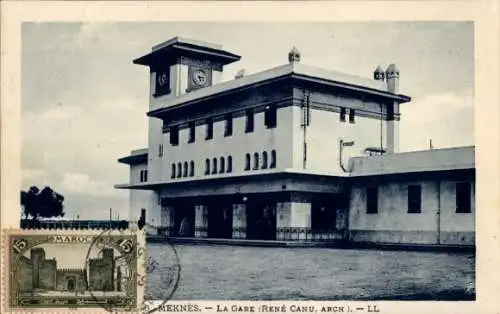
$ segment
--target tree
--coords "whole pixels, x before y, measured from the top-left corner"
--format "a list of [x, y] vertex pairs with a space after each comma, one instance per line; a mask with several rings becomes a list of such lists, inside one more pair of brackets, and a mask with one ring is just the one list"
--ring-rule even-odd
[[20, 196], [21, 205], [23, 208], [25, 217], [28, 218], [30, 215], [34, 221], [41, 217], [46, 218], [64, 216], [64, 197], [49, 187], [44, 187], [41, 191], [35, 186], [31, 186], [28, 191], [21, 191]]

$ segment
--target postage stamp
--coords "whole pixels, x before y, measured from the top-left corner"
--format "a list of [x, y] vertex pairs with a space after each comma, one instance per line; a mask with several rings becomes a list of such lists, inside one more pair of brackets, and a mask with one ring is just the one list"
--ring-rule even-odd
[[3, 313], [17, 313], [42, 311], [49, 312], [81, 311], [86, 312], [136, 312], [142, 305], [142, 300], [146, 278], [145, 268], [146, 260], [145, 239], [144, 232], [132, 230], [72, 230], [47, 229], [43, 230], [7, 230], [3, 231], [2, 256], [4, 260], [4, 278], [2, 282], [3, 302]]

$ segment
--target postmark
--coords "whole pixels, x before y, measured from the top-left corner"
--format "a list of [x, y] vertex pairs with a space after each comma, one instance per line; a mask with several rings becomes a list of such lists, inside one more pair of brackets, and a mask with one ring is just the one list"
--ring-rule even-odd
[[116, 312], [136, 312], [142, 304], [144, 287], [141, 283], [145, 277], [145, 254], [138, 254], [145, 251], [144, 231], [131, 230], [3, 230], [2, 255], [4, 259], [4, 276], [8, 276], [8, 280], [2, 280], [3, 302], [3, 313], [40, 312], [61, 312], [72, 311], [97, 313]]
[[[145, 267], [146, 277], [153, 277], [161, 279], [160, 280], [156, 280], [154, 285], [150, 280], [146, 285], [143, 306], [140, 308], [142, 313], [148, 314], [156, 312], [163, 308], [168, 301], [173, 297], [180, 283], [181, 275], [181, 267], [178, 253], [173, 243], [172, 243], [166, 239], [163, 243], [163, 254], [161, 260], [149, 255], [146, 260]], [[161, 304], [150, 302], [153, 300], [161, 300]]]

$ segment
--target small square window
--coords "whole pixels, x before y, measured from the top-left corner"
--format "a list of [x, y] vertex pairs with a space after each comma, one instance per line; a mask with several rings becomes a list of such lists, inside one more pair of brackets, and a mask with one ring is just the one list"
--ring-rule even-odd
[[195, 142], [195, 130], [196, 130], [195, 126], [195, 122], [190, 122], [189, 125], [189, 132], [188, 143], [192, 143]]
[[254, 130], [254, 113], [252, 109], [248, 109], [246, 112], [246, 125], [245, 132], [248, 133], [253, 132]]
[[343, 108], [343, 106], [340, 110], [340, 122], [345, 122], [346, 120], [346, 108]]
[[171, 126], [169, 132], [170, 140], [170, 144], [173, 146], [177, 146], [179, 143], [179, 127], [177, 126]]
[[276, 106], [268, 106], [270, 107], [266, 107], [265, 114], [265, 124], [268, 129], [273, 128], [275, 128], [277, 125], [277, 110]]
[[421, 185], [409, 185], [408, 188], [408, 213], [421, 213], [421, 198], [422, 200], [421, 193]]
[[225, 115], [225, 127], [224, 136], [231, 136], [233, 133], [233, 124], [232, 113], [231, 115], [230, 113]]
[[378, 188], [376, 187], [368, 187], [366, 191], [366, 213], [369, 214], [374, 214], [378, 213]]
[[471, 206], [472, 202], [471, 197], [471, 184], [467, 182], [461, 182], [456, 184], [456, 213], [471, 213]]
[[349, 123], [355, 123], [355, 111], [354, 109], [350, 109], [349, 112]]
[[206, 135], [205, 139], [208, 140], [213, 139], [213, 119], [211, 118], [207, 118], [206, 121]]

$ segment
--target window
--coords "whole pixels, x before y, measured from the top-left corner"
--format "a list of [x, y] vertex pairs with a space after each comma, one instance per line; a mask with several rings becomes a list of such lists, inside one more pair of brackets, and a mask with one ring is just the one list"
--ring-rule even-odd
[[158, 153], [158, 157], [162, 157], [163, 155], [163, 144], [160, 144], [159, 147]]
[[231, 136], [233, 132], [233, 123], [232, 114], [230, 113], [225, 115], [225, 127], [224, 136]]
[[366, 191], [366, 213], [369, 214], [374, 214], [378, 213], [378, 188], [376, 187], [368, 187]]
[[188, 175], [188, 162], [184, 162], [183, 173], [183, 177], [187, 177]]
[[254, 153], [253, 158], [254, 156], [254, 161], [253, 170], [258, 170], [259, 168], [259, 155], [258, 153]]
[[421, 185], [409, 185], [408, 188], [408, 213], [421, 213]]
[[275, 128], [277, 125], [277, 109], [275, 105], [270, 106], [266, 107], [265, 114], [265, 124], [268, 129], [271, 128]]
[[208, 140], [213, 139], [213, 119], [211, 118], [207, 118], [206, 121], [206, 135], [205, 139]]
[[246, 112], [246, 125], [245, 132], [248, 133], [253, 132], [254, 130], [254, 114], [253, 109], [248, 109]]
[[192, 177], [194, 176], [194, 161], [190, 161], [189, 176]]
[[355, 123], [355, 111], [354, 109], [350, 109], [349, 112], [349, 123]]
[[147, 170], [141, 170], [140, 173], [140, 182], [146, 182], [147, 180]]
[[250, 154], [247, 153], [245, 156], [245, 166], [244, 170], [246, 171], [250, 170], [250, 166], [251, 160]]
[[176, 177], [176, 167], [175, 163], [171, 165], [171, 177], [172, 179]]
[[189, 132], [188, 143], [192, 143], [195, 142], [195, 122], [190, 122], [189, 125]]
[[182, 174], [182, 164], [179, 162], [177, 165], [177, 178], [181, 178]]
[[269, 166], [269, 168], [276, 168], [276, 152], [277, 151], [273, 150], [271, 152], [271, 160]]
[[228, 156], [227, 163], [227, 173], [231, 173], [232, 171], [232, 156]]
[[213, 158], [212, 163], [212, 174], [217, 174], [217, 158]]
[[205, 162], [205, 173], [203, 174], [208, 175], [210, 174], [210, 159], [207, 158]]
[[345, 122], [346, 120], [346, 108], [341, 108], [340, 113], [340, 120], [341, 122]]
[[169, 132], [170, 140], [170, 144], [173, 146], [175, 146], [179, 144], [179, 127], [177, 126], [173, 126], [171, 127], [170, 128], [170, 134]]
[[265, 150], [262, 154], [262, 169], [266, 169], [268, 166], [268, 155], [266, 151]]
[[466, 182], [459, 182], [461, 183], [456, 183], [456, 213], [471, 213], [471, 187], [470, 183]]
[[220, 166], [219, 173], [224, 173], [225, 171], [225, 161], [224, 157], [220, 157]]

